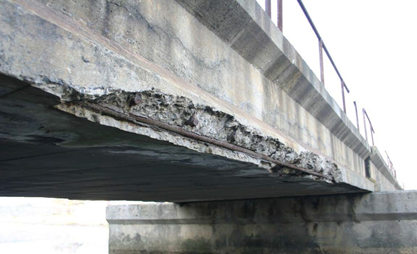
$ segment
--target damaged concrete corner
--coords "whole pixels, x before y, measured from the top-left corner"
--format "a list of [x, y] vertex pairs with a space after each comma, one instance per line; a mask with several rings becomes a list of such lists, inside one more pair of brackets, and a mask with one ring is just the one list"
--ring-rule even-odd
[[206, 105], [196, 104], [189, 98], [167, 94], [155, 89], [138, 92], [112, 91], [105, 95], [95, 96], [84, 95], [72, 89], [66, 89], [58, 88], [53, 84], [37, 86], [55, 94], [62, 98], [63, 103], [55, 106], [61, 110], [100, 124], [118, 128], [126, 131], [149, 136], [156, 139], [163, 140], [200, 152], [218, 155], [232, 159], [252, 163], [271, 172], [273, 176], [284, 178], [308, 178], [313, 180], [338, 183], [342, 180], [341, 172], [336, 164], [329, 160], [309, 151], [305, 151], [298, 153], [275, 138], [263, 135], [259, 130], [242, 124], [233, 116]]

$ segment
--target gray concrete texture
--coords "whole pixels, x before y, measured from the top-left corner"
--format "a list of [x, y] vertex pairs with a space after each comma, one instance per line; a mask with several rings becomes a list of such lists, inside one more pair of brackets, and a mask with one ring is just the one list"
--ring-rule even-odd
[[[182, 201], [219, 199], [221, 195], [231, 194], [223, 199], [244, 198], [370, 191], [375, 190], [374, 183], [365, 178], [365, 159], [372, 153], [370, 148], [294, 49], [273, 25], [255, 1], [57, 1], [1, 0], [0, 37], [0, 71], [2, 75], [2, 116], [6, 124], [2, 125], [2, 143], [15, 149], [3, 152], [3, 166], [10, 170], [1, 195], [48, 195], [73, 198], [110, 199], [129, 199]], [[132, 115], [153, 120], [190, 133], [233, 144], [283, 163], [288, 163], [325, 176], [300, 174], [253, 156], [182, 136], [165, 129], [131, 120]], [[176, 175], [171, 187], [162, 188], [161, 175]], [[52, 165], [49, 169], [43, 168], [39, 157], [48, 156]], [[394, 181], [379, 181], [386, 189], [397, 188]], [[186, 124], [192, 114], [197, 114], [198, 125]], [[35, 169], [15, 171], [23, 162]], [[202, 195], [209, 192], [208, 187], [221, 187], [212, 195]], [[56, 154], [65, 153], [67, 160], [59, 159]], [[25, 81], [20, 83], [5, 76], [9, 76]], [[162, 160], [149, 172], [156, 159]], [[175, 192], [175, 197], [166, 197]]]
[[417, 191], [396, 191], [365, 194], [335, 195], [331, 196], [265, 199], [225, 202], [187, 203], [180, 204], [160, 203], [107, 207], [107, 219], [110, 231], [109, 246], [110, 253], [333, 253], [417, 253]]

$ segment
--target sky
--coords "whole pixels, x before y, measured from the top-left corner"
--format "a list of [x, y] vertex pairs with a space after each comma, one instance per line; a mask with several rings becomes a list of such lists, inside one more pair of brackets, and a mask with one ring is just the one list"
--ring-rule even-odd
[[[394, 1], [379, 0], [302, 0], [317, 28], [337, 67], [351, 92], [347, 96], [347, 114], [356, 126], [356, 120], [354, 112], [353, 101], [357, 102], [359, 111], [365, 108], [372, 122], [375, 132], [374, 136], [375, 144], [385, 158], [387, 152], [397, 172], [397, 177], [400, 183], [408, 190], [417, 189], [417, 167], [413, 160], [417, 156], [414, 152], [414, 147], [417, 143], [415, 112], [417, 99], [417, 87], [415, 73], [417, 54], [417, 34], [414, 27], [417, 23], [417, 16], [414, 12], [417, 8], [417, 1], [409, 0], [400, 0]], [[296, 0], [283, 0], [283, 33], [316, 74], [320, 78], [319, 69], [318, 41]], [[341, 106], [341, 95], [340, 82], [329, 62], [325, 59], [324, 68], [326, 88]], [[272, 0], [272, 16], [276, 16], [276, 0]], [[362, 114], [359, 118], [360, 129], [364, 138]], [[264, 7], [264, 0], [257, 1]]]

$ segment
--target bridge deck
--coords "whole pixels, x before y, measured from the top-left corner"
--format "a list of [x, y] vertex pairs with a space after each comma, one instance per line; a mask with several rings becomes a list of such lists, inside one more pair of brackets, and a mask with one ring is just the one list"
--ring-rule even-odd
[[353, 192], [364, 191], [344, 183], [337, 184], [300, 177], [282, 177], [252, 163], [242, 162], [211, 154], [197, 152], [174, 144], [127, 132], [114, 128], [103, 126], [58, 110], [52, 107], [59, 102], [57, 98], [12, 78], [0, 76], [1, 92], [19, 90], [0, 99], [2, 137], [0, 141], [0, 167], [2, 171], [0, 182], [0, 196], [50, 197], [97, 200], [190, 201], [217, 200], [344, 193]]
[[[29, 196], [62, 197], [77, 199], [124, 199], [166, 201], [196, 201], [329, 194], [399, 189], [398, 183], [374, 153], [363, 138], [288, 41], [283, 36], [254, 0], [190, 1], [185, 0], [169, 1], [58, 1], [0, 0], [0, 95], [1, 181], [0, 196]], [[365, 162], [369, 162], [369, 178], [365, 174]]]

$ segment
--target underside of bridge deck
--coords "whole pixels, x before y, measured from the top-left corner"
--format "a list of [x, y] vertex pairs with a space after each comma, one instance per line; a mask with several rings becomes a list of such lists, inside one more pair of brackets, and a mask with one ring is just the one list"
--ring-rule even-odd
[[56, 1], [0, 0], [0, 196], [33, 196], [78, 199], [165, 201], [183, 202], [333, 194], [397, 189], [395, 179], [388, 173], [384, 175], [378, 173], [383, 166], [372, 168], [374, 180], [365, 175], [365, 161], [371, 154], [371, 148], [299, 55], [254, 1], [150, 1]]
[[[19, 80], [1, 75], [0, 124], [0, 164], [1, 172], [0, 196], [53, 197], [76, 199], [107, 200], [138, 200], [183, 202], [188, 201], [219, 200], [346, 193], [364, 191], [332, 178], [326, 178], [284, 167], [274, 170], [267, 166], [270, 162], [255, 158], [250, 161], [250, 155], [187, 137], [160, 127], [147, 124], [132, 123], [125, 119], [113, 120], [123, 122], [132, 128], [142, 130], [142, 134], [131, 133], [97, 123], [101, 121], [105, 124], [105, 113], [92, 115], [90, 121], [59, 110], [55, 105], [63, 105], [58, 98]], [[82, 110], [73, 106], [72, 110]], [[88, 118], [85, 110], [84, 117]]]

